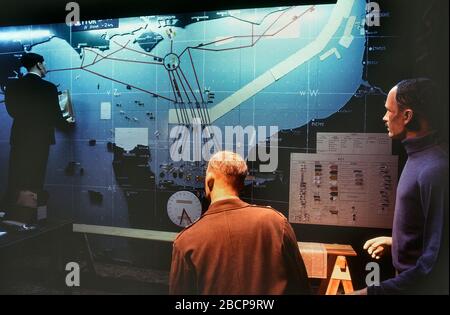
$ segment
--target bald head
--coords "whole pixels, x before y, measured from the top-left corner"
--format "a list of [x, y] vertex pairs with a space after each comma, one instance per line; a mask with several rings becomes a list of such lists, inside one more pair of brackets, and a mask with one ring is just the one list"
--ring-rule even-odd
[[238, 154], [228, 151], [220, 151], [213, 155], [209, 162], [205, 182], [205, 189], [207, 197], [212, 197], [211, 194], [213, 194], [217, 197], [223, 197], [219, 195], [232, 194], [237, 195], [244, 185], [244, 181], [248, 171], [245, 160]]

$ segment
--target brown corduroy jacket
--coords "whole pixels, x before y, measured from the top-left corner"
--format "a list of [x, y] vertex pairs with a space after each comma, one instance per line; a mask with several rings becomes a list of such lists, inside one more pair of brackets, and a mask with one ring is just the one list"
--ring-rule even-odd
[[228, 295], [251, 294], [257, 295], [276, 294], [309, 294], [310, 290], [306, 270], [298, 248], [294, 231], [284, 216], [273, 208], [250, 205], [239, 199], [227, 199], [213, 203], [200, 219], [180, 233], [174, 243], [170, 276], [170, 294], [223, 294]]

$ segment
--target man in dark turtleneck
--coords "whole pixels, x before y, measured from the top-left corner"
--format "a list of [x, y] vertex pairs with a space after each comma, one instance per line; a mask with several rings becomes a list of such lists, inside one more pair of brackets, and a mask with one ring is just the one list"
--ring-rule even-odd
[[407, 152], [408, 158], [398, 183], [392, 237], [378, 237], [367, 241], [363, 246], [373, 258], [378, 259], [385, 252], [387, 247], [391, 247], [393, 264], [397, 272], [396, 277], [382, 282], [377, 286], [370, 286], [354, 293], [359, 294], [448, 294], [448, 263], [449, 236], [448, 219], [448, 146], [440, 141], [437, 133], [439, 112], [435, 88], [429, 79], [421, 78], [402, 81], [389, 92], [385, 106], [387, 111], [383, 118], [391, 138], [401, 140]]

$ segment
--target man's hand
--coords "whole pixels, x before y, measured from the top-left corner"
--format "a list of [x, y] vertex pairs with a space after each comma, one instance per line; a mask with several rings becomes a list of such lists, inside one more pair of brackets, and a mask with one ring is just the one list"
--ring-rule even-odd
[[392, 246], [392, 237], [388, 237], [382, 236], [384, 237], [379, 237], [371, 239], [365, 242], [364, 246], [363, 247], [368, 253], [372, 258], [379, 259], [385, 253], [385, 249], [388, 247]]
[[73, 117], [69, 116], [70, 117], [64, 118], [64, 121], [60, 121], [60, 123], [57, 127], [59, 130], [65, 133], [72, 133], [75, 128], [75, 124], [76, 126], [75, 120]]

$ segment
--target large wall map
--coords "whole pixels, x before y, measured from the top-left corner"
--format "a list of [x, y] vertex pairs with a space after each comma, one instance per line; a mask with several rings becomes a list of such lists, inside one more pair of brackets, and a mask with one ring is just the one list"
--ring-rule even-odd
[[[249, 202], [269, 204], [288, 214], [290, 161], [290, 153], [316, 153], [316, 132], [383, 132], [367, 120], [368, 104], [374, 100], [380, 103], [386, 94], [368, 79], [369, 53], [381, 50], [369, 42], [370, 36], [365, 25], [365, 1], [339, 0], [335, 4], [249, 9], [87, 21], [71, 28], [61, 24], [0, 28], [0, 86], [22, 74], [18, 59], [25, 52], [35, 52], [44, 55], [49, 72], [46, 79], [56, 84], [59, 90], [70, 92], [77, 122], [75, 130], [70, 134], [58, 134], [57, 145], [52, 148], [46, 184], [51, 196], [49, 205], [62, 216], [72, 216], [81, 223], [177, 231], [196, 219], [181, 211], [173, 221], [167, 213], [167, 201], [177, 191], [190, 191], [199, 199], [204, 210], [207, 205], [202, 191], [206, 161], [172, 161], [169, 150], [175, 139], [169, 138], [172, 127], [180, 124], [192, 128], [194, 116], [203, 128], [214, 125], [223, 130], [227, 126], [277, 126], [273, 135], [268, 127], [262, 138], [277, 138], [278, 167], [270, 172], [260, 172], [259, 161], [252, 162], [244, 196]], [[9, 128], [11, 121], [0, 102], [0, 182], [6, 184]], [[184, 204], [187, 200], [176, 200], [175, 204]], [[245, 156], [252, 149], [245, 145]]]

